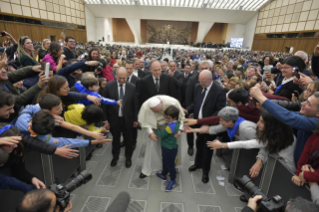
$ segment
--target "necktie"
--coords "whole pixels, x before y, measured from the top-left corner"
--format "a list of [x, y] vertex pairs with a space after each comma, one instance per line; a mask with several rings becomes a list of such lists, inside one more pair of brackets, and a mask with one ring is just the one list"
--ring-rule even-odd
[[130, 79], [129, 81], [130, 77], [127, 77], [127, 82], [130, 82]]
[[159, 80], [160, 79], [156, 78], [156, 83], [155, 84], [157, 91], [158, 93], [159, 91]]
[[195, 111], [198, 113], [199, 113], [200, 109], [204, 99], [206, 92], [207, 88], [204, 88], [201, 94], [201, 95], [200, 99], [198, 103]]
[[[124, 95], [123, 90], [123, 85], [120, 85], [120, 98], [122, 101], [123, 104]], [[120, 107], [121, 113], [123, 117], [123, 107]]]

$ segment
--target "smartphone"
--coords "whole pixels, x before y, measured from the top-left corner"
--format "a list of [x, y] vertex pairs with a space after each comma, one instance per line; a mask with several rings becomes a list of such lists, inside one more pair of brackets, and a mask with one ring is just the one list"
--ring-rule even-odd
[[295, 94], [293, 95], [298, 98], [300, 94], [299, 94], [298, 90], [295, 90], [291, 93]]
[[299, 69], [297, 67], [293, 67], [294, 75], [295, 76], [299, 79], [300, 79]]
[[66, 29], [63, 29], [63, 34], [66, 34]]
[[5, 32], [1, 32], [1, 36], [4, 37], [6, 36], [6, 33]]
[[46, 63], [45, 66], [45, 74], [47, 78], [49, 78], [50, 64], [51, 63]]
[[41, 70], [45, 71], [46, 63], [47, 62], [40, 62], [41, 66]]
[[85, 54], [82, 54], [80, 58], [81, 60], [85, 58], [86, 55], [87, 57], [87, 53], [83, 53]]

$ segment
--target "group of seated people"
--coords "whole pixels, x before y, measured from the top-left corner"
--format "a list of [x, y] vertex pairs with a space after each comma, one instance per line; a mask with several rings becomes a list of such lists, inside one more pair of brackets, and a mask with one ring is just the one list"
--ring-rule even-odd
[[[191, 52], [176, 49], [175, 61], [162, 60], [158, 70], [155, 61], [162, 58], [163, 48], [148, 48], [114, 46], [82, 45], [77, 50], [75, 40], [72, 36], [63, 37], [64, 42], [60, 44], [45, 40], [41, 48], [36, 51], [30, 38], [26, 36], [20, 37], [18, 42], [6, 31], [6, 37], [12, 45], [2, 52], [0, 63], [0, 166], [0, 188], [19, 190], [26, 193], [32, 190], [45, 188], [45, 184], [25, 169], [24, 159], [27, 149], [50, 155], [54, 154], [69, 159], [77, 157], [79, 151], [73, 148], [113, 142], [106, 138], [107, 124], [100, 124], [106, 112], [100, 108], [100, 104], [122, 106], [122, 100], [105, 98], [104, 89], [107, 83], [117, 79], [119, 68], [127, 70], [127, 78], [121, 79], [133, 83], [132, 76], [139, 78], [135, 85], [140, 107], [145, 100], [142, 95], [148, 88], [142, 78], [153, 74], [156, 87], [157, 80], [163, 81], [167, 78], [160, 78], [162, 73], [172, 78], [173, 93], [161, 93], [161, 86], [157, 89], [158, 94], [170, 95], [180, 101], [188, 117], [184, 120], [188, 143], [188, 154], [193, 155], [193, 146], [190, 135], [194, 133], [216, 135], [221, 135], [227, 138], [230, 142], [221, 142], [225, 139], [218, 139], [207, 141], [206, 148], [211, 150], [216, 149], [255, 148], [260, 149], [255, 162], [247, 174], [254, 178], [260, 174], [261, 169], [267, 161], [269, 153], [278, 153], [284, 160], [289, 169], [295, 174], [292, 178], [292, 186], [302, 186], [309, 184], [313, 200], [319, 205], [318, 145], [319, 109], [319, 84], [317, 78], [319, 74], [319, 46], [315, 47], [314, 54], [310, 58], [304, 51], [297, 51], [294, 56], [283, 53], [225, 51]], [[221, 90], [220, 108], [213, 108], [217, 113], [210, 117], [194, 116], [187, 110], [196, 99], [194, 89], [202, 86], [204, 94], [200, 101], [205, 101], [205, 92], [215, 83]], [[51, 64], [48, 77], [44, 71], [43, 62]], [[176, 67], [181, 60], [185, 66]], [[202, 167], [196, 166], [188, 170], [192, 171]], [[207, 176], [202, 179], [205, 184], [209, 180]], [[206, 77], [213, 82], [207, 84]], [[77, 138], [78, 134], [82, 135], [86, 138]], [[79, 49], [83, 50], [81, 54], [76, 54]], [[191, 128], [192, 124], [198, 127]], [[204, 108], [198, 108], [200, 112]]]

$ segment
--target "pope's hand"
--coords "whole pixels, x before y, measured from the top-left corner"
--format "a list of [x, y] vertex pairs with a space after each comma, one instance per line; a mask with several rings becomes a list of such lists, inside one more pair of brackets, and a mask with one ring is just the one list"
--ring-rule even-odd
[[149, 136], [151, 140], [157, 141], [157, 137], [155, 133], [154, 132], [149, 135]]

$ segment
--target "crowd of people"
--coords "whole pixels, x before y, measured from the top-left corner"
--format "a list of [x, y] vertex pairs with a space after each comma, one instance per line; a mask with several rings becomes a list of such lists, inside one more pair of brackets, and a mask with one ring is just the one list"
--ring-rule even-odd
[[[181, 144], [181, 132], [187, 133], [188, 155], [195, 155], [195, 161], [188, 171], [202, 170], [202, 182], [208, 184], [213, 150], [218, 149], [224, 150], [237, 148], [260, 149], [248, 174], [253, 178], [258, 176], [270, 153], [279, 153], [293, 174], [291, 186], [300, 186], [309, 185], [314, 203], [319, 204], [318, 168], [319, 134], [319, 45], [315, 47], [313, 55], [309, 55], [301, 50], [292, 55], [287, 53], [254, 51], [172, 49], [173, 61], [163, 57], [172, 50], [152, 47], [89, 44], [77, 43], [74, 37], [61, 35], [61, 41], [55, 42], [45, 39], [41, 42], [33, 42], [29, 36], [20, 37], [17, 42], [9, 33], [5, 32], [7, 41], [0, 50], [0, 166], [0, 188], [19, 190], [25, 193], [32, 191], [31, 195], [37, 195], [35, 189], [45, 189], [46, 185], [26, 169], [24, 163], [25, 149], [32, 149], [41, 153], [69, 158], [79, 157], [77, 147], [112, 143], [112, 157], [110, 166], [117, 166], [121, 147], [125, 147], [125, 167], [130, 168], [132, 164], [132, 156], [136, 146], [138, 133], [143, 128], [148, 135], [147, 146], [140, 178], [155, 175], [162, 180], [169, 180], [166, 191], [174, 190], [176, 174], [175, 165], [181, 164], [181, 152], [178, 148]], [[32, 206], [26, 197], [17, 209], [26, 212]], [[44, 72], [46, 63], [51, 67], [48, 75]], [[112, 133], [112, 139], [105, 138], [107, 133]], [[87, 139], [77, 137], [78, 133], [84, 135]], [[256, 210], [250, 203], [248, 210]], [[240, 199], [246, 202], [245, 196]]]

